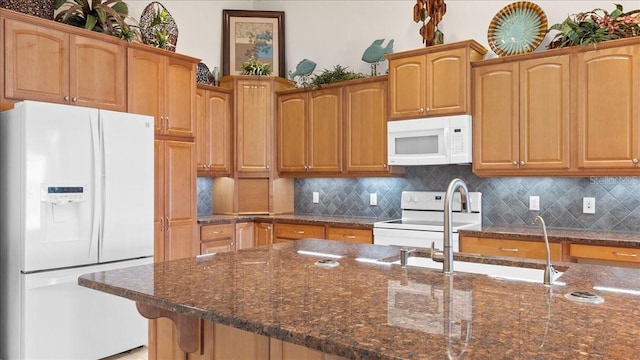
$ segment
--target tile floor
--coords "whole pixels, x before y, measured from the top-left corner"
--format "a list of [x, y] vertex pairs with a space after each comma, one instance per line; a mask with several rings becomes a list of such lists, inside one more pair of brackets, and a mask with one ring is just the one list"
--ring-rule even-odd
[[102, 359], [103, 360], [148, 360], [148, 348], [145, 346], [138, 348]]

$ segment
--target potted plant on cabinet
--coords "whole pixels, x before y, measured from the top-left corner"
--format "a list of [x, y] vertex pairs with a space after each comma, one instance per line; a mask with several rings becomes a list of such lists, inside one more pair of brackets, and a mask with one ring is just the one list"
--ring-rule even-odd
[[127, 20], [136, 21], [128, 14], [128, 7], [126, 3], [120, 0], [57, 0], [56, 5], [57, 14], [54, 19], [56, 21], [98, 32], [104, 33], [128, 40], [128, 41], [139, 40], [140, 36], [137, 25], [131, 25], [126, 22]]

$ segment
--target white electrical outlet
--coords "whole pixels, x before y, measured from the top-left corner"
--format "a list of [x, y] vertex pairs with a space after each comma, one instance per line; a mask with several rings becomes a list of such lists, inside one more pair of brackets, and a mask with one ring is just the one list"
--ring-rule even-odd
[[377, 193], [370, 193], [370, 205], [373, 206], [377, 206]]
[[313, 192], [312, 197], [313, 204], [314, 203], [319, 203], [319, 192]]
[[539, 196], [530, 196], [529, 201], [529, 210], [538, 211], [540, 210], [540, 201]]
[[583, 213], [588, 214], [595, 214], [595, 198], [593, 197], [584, 197], [583, 200]]

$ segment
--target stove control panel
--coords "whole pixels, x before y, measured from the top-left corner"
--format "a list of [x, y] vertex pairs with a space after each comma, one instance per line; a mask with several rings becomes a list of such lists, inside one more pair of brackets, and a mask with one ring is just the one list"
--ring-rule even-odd
[[[403, 191], [401, 198], [401, 208], [404, 210], [423, 210], [444, 211], [444, 204], [445, 192], [425, 191]], [[472, 212], [480, 212], [481, 206], [481, 200], [482, 194], [479, 192], [470, 192], [469, 196], [471, 204], [471, 208]], [[459, 192], [454, 193], [453, 206], [453, 211], [461, 211], [461, 196]]]

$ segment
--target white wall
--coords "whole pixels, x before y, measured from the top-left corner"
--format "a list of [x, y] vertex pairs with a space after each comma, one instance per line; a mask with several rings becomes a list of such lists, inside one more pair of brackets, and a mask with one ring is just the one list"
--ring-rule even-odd
[[[413, 22], [413, 0], [389, 0], [385, 1], [369, 0], [277, 0], [233, 1], [203, 0], [195, 1], [167, 0], [161, 2], [174, 17], [179, 27], [178, 52], [200, 58], [211, 70], [215, 66], [220, 66], [222, 41], [222, 9], [285, 11], [286, 66], [288, 70], [293, 70], [298, 62], [306, 57], [318, 63], [316, 72], [332, 68], [337, 64], [348, 66], [351, 70], [368, 74], [371, 68], [361, 60], [362, 52], [376, 39], [394, 39], [394, 52], [424, 47], [418, 32], [420, 25]], [[446, 43], [473, 38], [490, 50], [486, 36], [489, 23], [499, 10], [514, 1], [482, 0], [446, 0], [447, 11], [440, 25]], [[603, 8], [609, 12], [615, 8], [614, 2], [622, 4], [626, 12], [640, 7], [639, 1], [569, 1], [547, 0], [535, 2], [545, 11], [550, 25], [563, 21], [568, 15], [597, 8]], [[138, 19], [148, 0], [126, 0], [132, 16]], [[386, 63], [378, 67], [379, 74], [386, 72]], [[543, 50], [551, 37], [547, 36], [539, 50]], [[488, 56], [496, 56], [490, 52]]]

